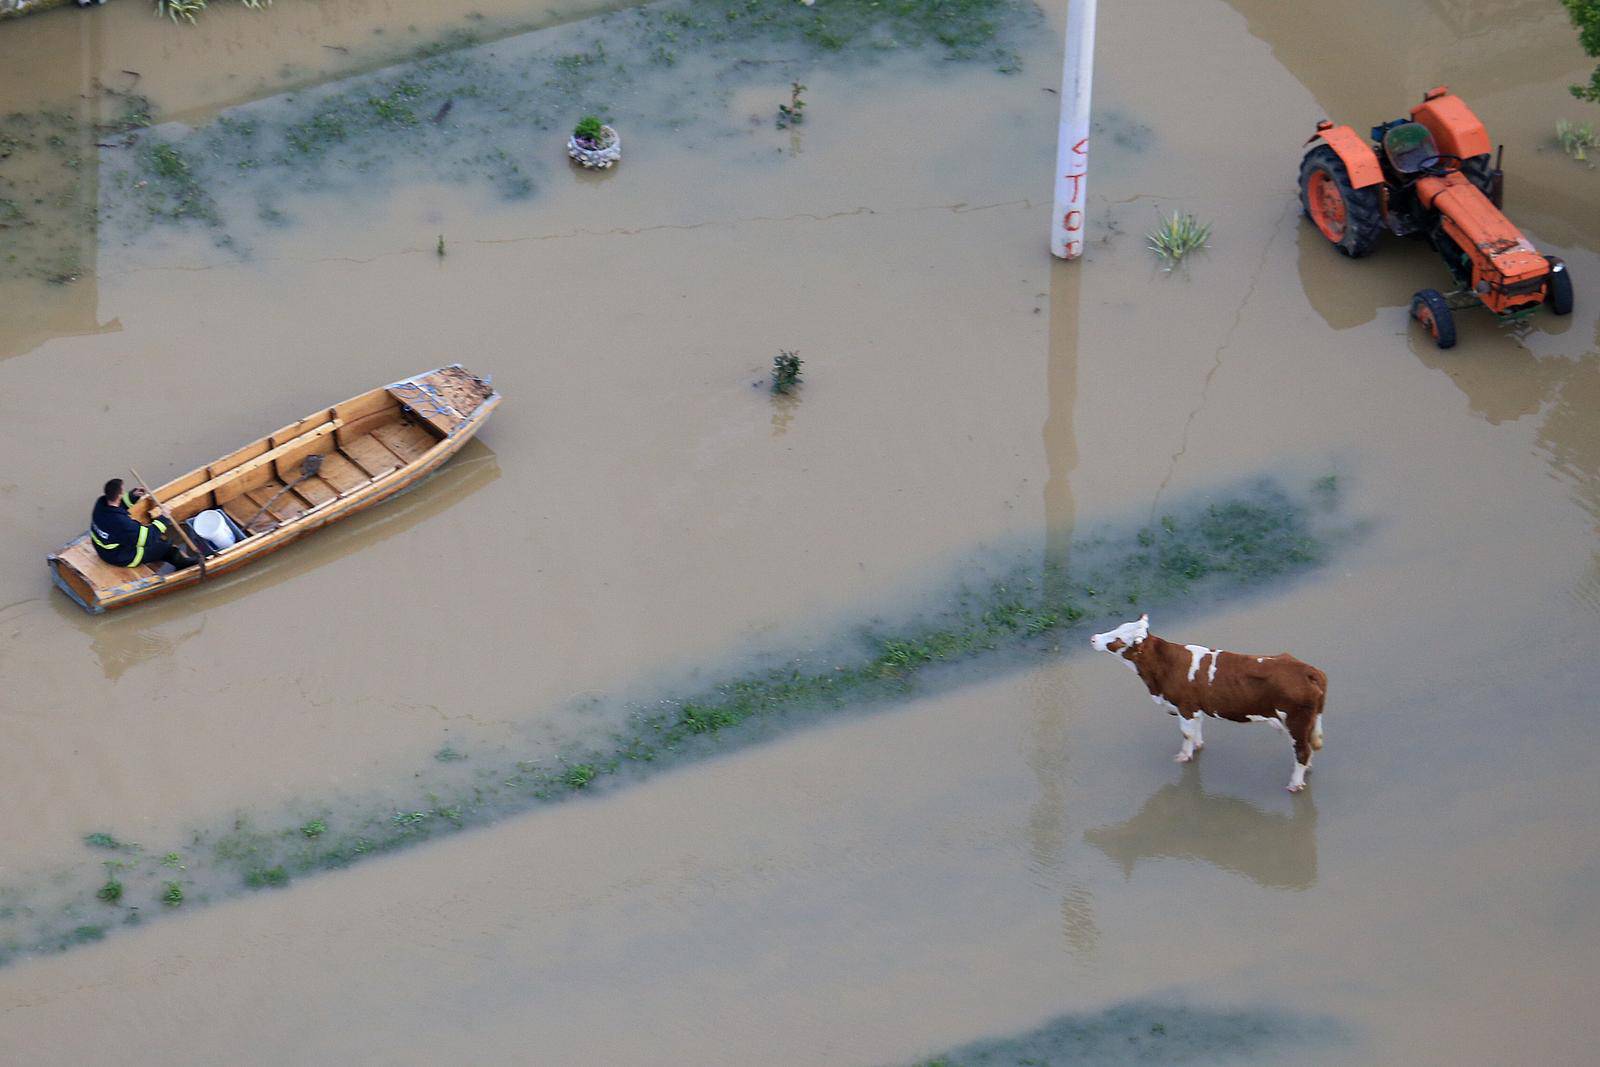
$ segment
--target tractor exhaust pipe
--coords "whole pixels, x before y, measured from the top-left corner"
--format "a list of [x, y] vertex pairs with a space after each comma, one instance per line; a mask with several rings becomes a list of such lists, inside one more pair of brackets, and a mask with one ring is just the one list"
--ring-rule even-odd
[[1504, 147], [1502, 143], [1497, 148], [1494, 166], [1489, 175], [1490, 187], [1488, 196], [1494, 206], [1498, 209], [1503, 207], [1504, 177], [1501, 163]]

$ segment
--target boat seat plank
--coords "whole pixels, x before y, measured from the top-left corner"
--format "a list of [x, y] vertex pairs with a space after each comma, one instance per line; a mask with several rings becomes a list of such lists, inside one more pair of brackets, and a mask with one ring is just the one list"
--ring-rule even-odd
[[438, 443], [438, 439], [422, 427], [412, 423], [395, 423], [373, 430], [373, 436], [408, 464], [422, 457]]
[[270, 513], [262, 515], [252, 523], [250, 521], [260, 509], [260, 504], [250, 500], [248, 495], [243, 495], [225, 502], [220, 506], [235, 522], [249, 534], [260, 534], [276, 528], [278, 523]]
[[318, 506], [338, 498], [339, 492], [320, 477], [312, 477], [301, 481], [296, 486], [295, 492], [313, 506]]
[[368, 434], [361, 437], [348, 441], [341, 445], [341, 451], [351, 460], [375, 480], [397, 469], [402, 465], [401, 460], [372, 435]]
[[334, 490], [338, 495], [343, 496], [369, 483], [371, 479], [367, 474], [339, 452], [334, 452], [324, 456], [320, 470], [319, 478], [313, 480], [324, 482]]
[[70, 566], [97, 590], [108, 590], [132, 581], [154, 576], [155, 570], [148, 565], [142, 564], [137, 567], [123, 567], [108, 563], [100, 558], [89, 541], [86, 539], [80, 543], [70, 546], [58, 555], [58, 559]]

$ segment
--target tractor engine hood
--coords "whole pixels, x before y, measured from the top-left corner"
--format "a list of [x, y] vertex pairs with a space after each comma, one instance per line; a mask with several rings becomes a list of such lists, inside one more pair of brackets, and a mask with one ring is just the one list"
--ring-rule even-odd
[[1505, 215], [1475, 186], [1458, 171], [1443, 177], [1426, 177], [1417, 182], [1417, 192], [1424, 206], [1439, 213], [1445, 230], [1473, 258], [1477, 274], [1499, 274], [1499, 281], [1510, 284], [1542, 277], [1549, 271], [1546, 260]]

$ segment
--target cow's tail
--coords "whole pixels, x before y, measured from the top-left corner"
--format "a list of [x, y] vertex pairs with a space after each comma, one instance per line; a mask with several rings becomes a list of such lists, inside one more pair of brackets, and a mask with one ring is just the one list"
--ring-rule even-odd
[[1311, 748], [1315, 751], [1320, 751], [1323, 746], [1322, 715], [1327, 693], [1327, 678], [1325, 673], [1315, 668], [1309, 668], [1307, 674], [1310, 681], [1316, 688], [1318, 693], [1315, 716], [1313, 720], [1313, 729], [1310, 741]]

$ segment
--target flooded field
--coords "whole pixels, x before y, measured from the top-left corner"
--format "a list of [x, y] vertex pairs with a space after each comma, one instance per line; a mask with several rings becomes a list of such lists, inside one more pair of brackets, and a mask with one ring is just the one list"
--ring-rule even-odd
[[[1599, 1035], [1586, 994], [1600, 977], [1598, 784], [1586, 746], [1600, 641], [1600, 175], [1554, 145], [1554, 121], [1590, 117], [1564, 88], [1590, 69], [1559, 4], [1355, 3], [1331, 13], [1257, 1], [1105, 5], [1098, 31], [1089, 255], [1054, 264], [1046, 244], [1063, 4], [957, 3], [936, 17], [848, 4], [477, 5], [341, 2], [208, 12], [192, 31], [121, 1], [0, 25], [0, 109], [15, 147], [0, 167], [18, 216], [0, 234], [0, 505], [0, 777], [9, 787], [0, 869], [0, 1041], [23, 1063], [80, 1063], [111, 1046], [131, 1062], [1015, 1063], [1020, 1062], [1581, 1062]], [[130, 462], [158, 482], [360, 390], [453, 360], [490, 375], [506, 399], [478, 440], [421, 488], [213, 584], [94, 619], [49, 586], [43, 556], [81, 530], [98, 485]], [[1412, 292], [1448, 281], [1437, 255], [1396, 239], [1360, 262], [1339, 257], [1296, 211], [1299, 147], [1323, 116], [1366, 130], [1445, 81], [1505, 144], [1506, 213], [1574, 272], [1577, 311], [1509, 327], [1463, 313], [1459, 346], [1439, 352], [1405, 316]], [[1168, 639], [1306, 658], [1330, 676], [1325, 748], [1304, 794], [1283, 792], [1292, 758], [1278, 733], [1216, 722], [1196, 763], [1174, 765], [1179, 731], [1085, 634], [1145, 610]], [[1143, 247], [1158, 213], [1178, 208], [1214, 224], [1211, 246], [1169, 273]], [[593, 109], [623, 132], [625, 162], [603, 175], [569, 167], [565, 127]], [[780, 349], [804, 359], [804, 385], [787, 398], [765, 388]], [[805, 122], [774, 122], [802, 82]]]

